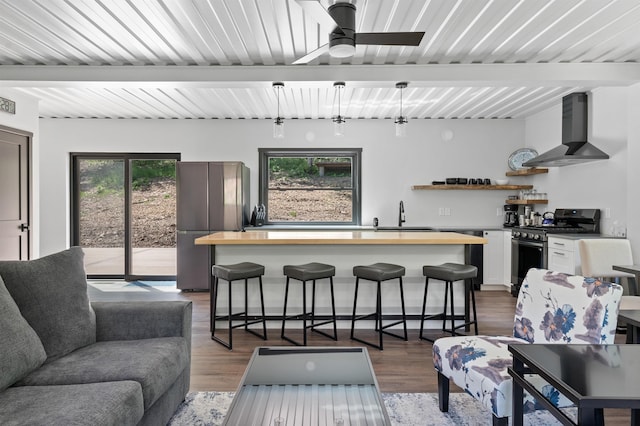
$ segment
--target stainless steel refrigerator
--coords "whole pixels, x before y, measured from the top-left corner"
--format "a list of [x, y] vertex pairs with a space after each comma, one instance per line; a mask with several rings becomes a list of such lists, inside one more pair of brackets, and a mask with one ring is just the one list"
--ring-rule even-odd
[[210, 246], [195, 246], [194, 239], [218, 231], [241, 231], [249, 222], [249, 170], [242, 162], [177, 162], [177, 288], [184, 290], [208, 290], [211, 270]]

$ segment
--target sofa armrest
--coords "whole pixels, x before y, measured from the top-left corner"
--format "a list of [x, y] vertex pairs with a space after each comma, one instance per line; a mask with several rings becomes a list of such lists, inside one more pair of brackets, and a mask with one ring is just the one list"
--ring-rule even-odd
[[191, 349], [192, 307], [192, 301], [158, 301], [154, 302], [91, 302], [96, 315], [96, 335], [97, 341], [127, 340], [133, 340], [162, 337], [183, 337], [187, 338], [189, 349]]

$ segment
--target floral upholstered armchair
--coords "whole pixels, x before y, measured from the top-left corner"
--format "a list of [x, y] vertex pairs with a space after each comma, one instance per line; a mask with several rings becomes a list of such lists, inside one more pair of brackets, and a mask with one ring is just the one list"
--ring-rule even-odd
[[[507, 425], [512, 412], [512, 380], [506, 369], [512, 365], [512, 358], [507, 346], [512, 343], [609, 344], [614, 342], [619, 305], [623, 290], [621, 286], [591, 278], [564, 274], [541, 269], [530, 269], [522, 284], [517, 300], [512, 336], [456, 336], [437, 339], [433, 346], [433, 362], [438, 373], [439, 407], [442, 412], [448, 411], [449, 385], [450, 380], [493, 412], [493, 425]], [[558, 391], [536, 376], [538, 389], [559, 407], [571, 406], [570, 402], [558, 397]], [[540, 408], [533, 398], [525, 393], [525, 413]]]

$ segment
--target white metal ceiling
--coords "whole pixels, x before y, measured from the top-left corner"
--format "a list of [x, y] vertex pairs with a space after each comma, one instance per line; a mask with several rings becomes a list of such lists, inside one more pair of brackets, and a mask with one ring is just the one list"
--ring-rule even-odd
[[[420, 47], [357, 46], [355, 57], [343, 60], [323, 56], [308, 65], [290, 65], [296, 59], [325, 43], [331, 28], [317, 23], [292, 0], [0, 0], [0, 85], [17, 89], [41, 99], [41, 117], [158, 118], [268, 118], [276, 115], [276, 96], [270, 82], [284, 80], [285, 88], [281, 94], [281, 115], [287, 118], [327, 118], [337, 113], [333, 81], [346, 80], [341, 105], [341, 114], [353, 118], [383, 118], [397, 115], [399, 94], [394, 82], [408, 80], [410, 86], [403, 92], [403, 109], [410, 118], [522, 118], [558, 102], [563, 95], [604, 85], [627, 85], [640, 80], [640, 30], [640, 2], [636, 0], [357, 0], [356, 31], [369, 32], [398, 31], [426, 31]], [[92, 78], [96, 68], [131, 72], [119, 83]], [[491, 76], [476, 77], [489, 65], [517, 65], [512, 76], [504, 70]], [[154, 70], [176, 70], [176, 76], [153, 85], [151, 75]], [[255, 72], [243, 82], [233, 77], [233, 70], [240, 72], [249, 69]], [[615, 65], [591, 78], [592, 64]], [[431, 74], [445, 64], [452, 77]], [[523, 79], [521, 75], [535, 76], [542, 68], [541, 78]], [[583, 68], [563, 68], [567, 64], [582, 64]], [[74, 70], [67, 79], [63, 66]], [[203, 71], [210, 73], [210, 79], [201, 77]], [[320, 1], [325, 7], [334, 2]]]

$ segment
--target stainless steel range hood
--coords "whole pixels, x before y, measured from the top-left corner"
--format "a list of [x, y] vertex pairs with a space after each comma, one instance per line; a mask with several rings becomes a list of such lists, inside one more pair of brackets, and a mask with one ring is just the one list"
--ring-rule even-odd
[[587, 116], [588, 114], [587, 93], [574, 93], [563, 97], [562, 103], [563, 110], [562, 115], [562, 145], [552, 149], [524, 163], [523, 166], [530, 167], [535, 167], [539, 166], [548, 167], [557, 167], [582, 163], [599, 160], [608, 159], [610, 156], [587, 141], [587, 132], [588, 128]]

